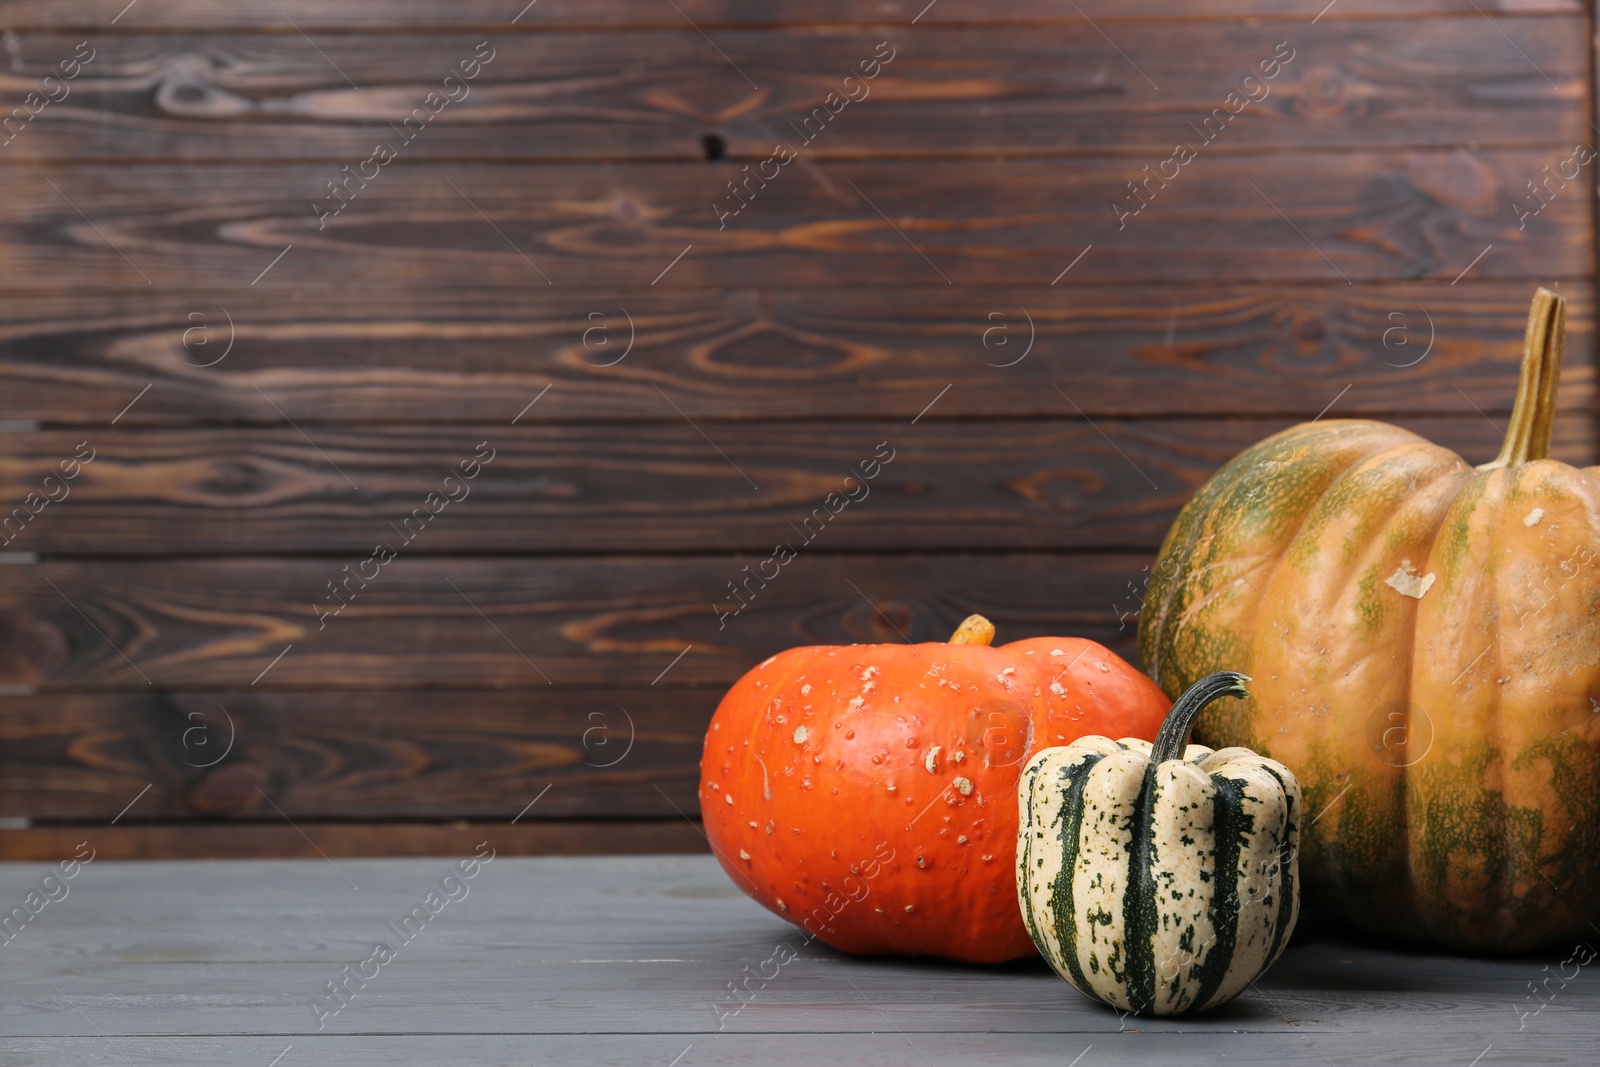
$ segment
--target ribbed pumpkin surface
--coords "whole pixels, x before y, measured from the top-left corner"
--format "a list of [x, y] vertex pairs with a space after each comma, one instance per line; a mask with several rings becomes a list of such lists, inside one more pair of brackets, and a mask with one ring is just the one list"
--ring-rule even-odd
[[1150, 742], [1091, 737], [1040, 753], [1026, 768], [1019, 788], [1018, 891], [1028, 931], [1054, 969], [1079, 991], [1119, 1008], [1158, 1016], [1204, 1010], [1233, 998], [1282, 954], [1299, 914], [1294, 871], [1301, 800], [1293, 778], [1255, 753], [1188, 745], [1181, 758], [1152, 764]]
[[752, 669], [726, 695], [712, 719], [703, 754], [700, 799], [705, 831], [717, 858], [739, 887], [765, 906], [835, 948], [858, 954], [928, 955], [987, 964], [1034, 953], [1018, 909], [1015, 885], [1016, 788], [1024, 763], [1039, 748], [1066, 744], [1088, 732], [1154, 737], [1170, 703], [1144, 675], [1098, 644], [1075, 638], [1032, 638], [993, 648], [980, 643], [816, 646], [786, 650]]
[[1170, 695], [1213, 670], [1238, 670], [1253, 676], [1251, 700], [1214, 707], [1196, 724], [1195, 737], [1213, 746], [1241, 745], [1285, 763], [1299, 778], [1308, 812], [1302, 870], [1308, 903], [1380, 932], [1435, 939], [1468, 950], [1509, 951], [1562, 941], [1600, 914], [1600, 468], [1577, 469], [1546, 458], [1560, 353], [1561, 301], [1541, 291], [1530, 327], [1522, 387], [1502, 457], [1481, 469], [1403, 429], [1373, 421], [1326, 421], [1295, 427], [1250, 449], [1222, 469], [1185, 508], [1162, 548], [1140, 624], [1143, 665]]

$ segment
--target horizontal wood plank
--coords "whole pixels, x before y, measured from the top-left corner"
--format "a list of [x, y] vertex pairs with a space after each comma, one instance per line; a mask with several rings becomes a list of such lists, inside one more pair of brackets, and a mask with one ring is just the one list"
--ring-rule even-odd
[[703, 738], [721, 691], [656, 689], [483, 692], [215, 692], [40, 695], [8, 699], [0, 724], [0, 817], [53, 821], [109, 822], [138, 794], [121, 823], [230, 819], [271, 823], [284, 820], [511, 820], [536, 798], [528, 818], [679, 818], [698, 815], [698, 768]]
[[[1201, 1042], [1193, 1032], [1106, 1034], [1093, 1015], [1083, 1020], [1080, 1038], [1047, 1033], [947, 1032], [930, 1039], [895, 1015], [900, 1032], [816, 1033], [777, 1038], [765, 1032], [717, 1032], [696, 1041], [677, 1033], [567, 1034], [517, 1038], [511, 1048], [537, 1053], [541, 1067], [584, 1067], [599, 1062], [641, 1063], [695, 1047], [696, 1067], [743, 1067], [754, 1062], [783, 1067], [820, 1062], [877, 1067], [900, 1067], [912, 1053], [905, 1047], [909, 1032], [915, 1049], [960, 1062], [989, 1062], [1046, 1067], [1059, 1061], [1064, 1043], [1100, 1049], [1094, 1067], [1145, 1067], [1152, 1063], [1182, 1063], [1196, 1067], [1280, 1067], [1308, 1053], [1304, 1008], [1297, 1002], [1294, 1024], [1269, 1018], [1253, 1024], [1247, 1037], [1233, 1015], [1224, 1018], [1238, 1033]], [[345, 1067], [356, 1050], [369, 1067], [416, 1067], [450, 1061], [521, 1063], [508, 1051], [504, 1016], [495, 1024], [501, 1030], [472, 1034], [343, 1035], [295, 1032], [292, 1042], [279, 1036], [226, 1035], [145, 1036], [129, 1013], [129, 1034], [117, 1034], [115, 1048], [138, 1060], [174, 1067], [211, 1067], [228, 1058], [267, 1063], [291, 1044], [297, 1067]], [[1458, 1009], [1433, 1012], [1434, 1030], [1396, 1028], [1362, 1032], [1317, 1037], [1316, 1047], [1370, 1067], [1460, 1067], [1504, 1035], [1498, 1024], [1481, 1021], [1497, 1009], [1456, 1004]], [[101, 1035], [18, 1038], [8, 1044], [24, 1062], [64, 1062], [80, 1067], [127, 1067]], [[1585, 1018], [1565, 1019], [1518, 1042], [1517, 1051], [1528, 1063], [1581, 1064], [1587, 1036]], [[742, 976], [744, 965], [759, 965], [766, 957], [760, 952], [734, 963], [729, 973]], [[1386, 965], [1381, 980], [1411, 963], [1404, 957]], [[803, 1002], [774, 1005], [770, 1017], [786, 1015]], [[964, 968], [946, 972], [971, 986], [971, 978]], [[1269, 984], [1265, 996], [1282, 1000], [1281, 992]], [[922, 1004], [948, 1009], [948, 1002], [926, 999]], [[518, 988], [518, 977], [504, 978], [508, 990]], [[1277, 1032], [1261, 1032], [1260, 1026], [1281, 1026]], [[1093, 1012], [1095, 1006], [1084, 1000], [1079, 1009]], [[507, 1015], [516, 1012], [507, 992]], [[417, 1000], [428, 996], [418, 985]]]
[[[380, 542], [409, 555], [546, 552], [769, 551], [780, 541], [820, 552], [991, 549], [1156, 549], [1187, 498], [1229, 458], [1290, 423], [1286, 420], [1083, 420], [1072, 410], [1073, 396], [1093, 388], [1074, 377], [1053, 391], [1061, 419], [1002, 422], [688, 423], [600, 426], [497, 426], [373, 429], [268, 429], [51, 431], [6, 435], [0, 463], [0, 499], [22, 502], [27, 494], [67, 493], [23, 526], [13, 511], [7, 550], [101, 556], [368, 553]], [[1399, 423], [1477, 463], [1497, 455], [1507, 418], [1474, 412], [1463, 417], [1403, 417]], [[1554, 457], [1580, 467], [1600, 462], [1595, 419], [1576, 410], [1557, 422]], [[64, 483], [58, 466], [92, 448], [95, 458]], [[553, 397], [541, 416], [560, 411]]]
[[[1588, 139], [1584, 19], [1560, 18], [1335, 21], [1306, 35], [1276, 23], [1226, 23], [1207, 29], [1207, 47], [1157, 21], [1119, 27], [1115, 48], [1088, 22], [1052, 28], [870, 28], [848, 32], [724, 31], [713, 49], [688, 23], [662, 30], [502, 36], [415, 34], [138, 35], [96, 39], [93, 56], [59, 99], [5, 145], [10, 161], [167, 160], [199, 161], [328, 160], [332, 177], [388, 142], [403, 160], [704, 159], [707, 135], [722, 140], [712, 151], [756, 163], [786, 142], [806, 159], [1136, 151], [1163, 160], [1236, 91], [1258, 98], [1233, 117], [1207, 152], [1290, 148], [1573, 144]], [[0, 87], [0, 113], [10, 113], [79, 47], [77, 35], [45, 34], [17, 37], [13, 51], [23, 64]], [[402, 144], [399, 127], [451, 73], [450, 103]], [[1271, 59], [1274, 78], [1241, 86], [1241, 78]], [[475, 77], [463, 83], [457, 66], [465, 59]]]
[[[126, 293], [56, 291], [0, 304], [0, 420], [121, 427], [222, 423], [507, 423], [548, 386], [551, 390], [522, 421], [913, 418], [938, 396], [922, 419], [1052, 416], [1063, 410], [1057, 382], [1088, 417], [1256, 414], [1314, 417], [1337, 395], [1339, 414], [1507, 411], [1515, 391], [1531, 283], [1475, 280], [1398, 281], [1374, 285], [1141, 285], [1113, 293], [1064, 283], [995, 293], [963, 287], [936, 296], [921, 288], [663, 291], [646, 287], [604, 293], [521, 286], [439, 293], [422, 281], [395, 291], [342, 288], [298, 291], [292, 301], [251, 288]], [[1569, 410], [1593, 404], [1595, 352], [1591, 282], [1550, 280], [1569, 300], [1561, 404]]]
[[501, 822], [321, 822], [296, 828], [284, 822], [221, 821], [140, 825], [136, 822], [52, 825], [0, 830], [0, 862], [55, 862], [73, 855], [79, 843], [92, 838], [97, 860], [139, 860], [157, 856], [189, 860], [304, 859], [410, 856], [470, 857], [480, 841], [492, 840], [497, 851], [509, 856], [709, 853], [708, 843], [696, 824], [680, 817], [667, 820], [541, 820], [530, 815], [513, 826]]
[[1058, 554], [841, 556], [803, 553], [762, 588], [751, 582], [741, 609], [730, 584], [762, 570], [765, 557], [396, 558], [363, 589], [342, 570], [352, 561], [332, 558], [192, 560], [177, 568], [166, 562], [51, 563], [8, 568], [0, 592], [0, 684], [48, 689], [237, 688], [317, 689], [406, 688], [725, 687], [766, 656], [796, 645], [946, 640], [960, 620], [979, 610], [995, 622], [1002, 641], [1056, 634], [1081, 634], [1133, 657], [1132, 612], [1147, 554]]
[[[1600, 993], [1574, 978], [1547, 1003], [1527, 989], [1576, 954], [1566, 945], [1521, 958], [1468, 960], [1430, 947], [1381, 942], [1305, 915], [1279, 962], [1236, 1000], [1213, 1011], [1182, 1017], [1126, 1019], [1069, 989], [1040, 959], [987, 968], [895, 958], [862, 959], [833, 951], [743, 896], [710, 856], [519, 859], [495, 853], [416, 937], [390, 931], [451, 868], [452, 860], [101, 864], [97, 856], [9, 945], [0, 988], [8, 1006], [8, 1043], [66, 1063], [118, 1064], [123, 1047], [159, 1063], [185, 1062], [202, 1037], [227, 1036], [211, 1062], [267, 1063], [291, 1045], [296, 1061], [520, 1064], [666, 1063], [692, 1047], [687, 1063], [861, 1064], [876, 1067], [928, 1061], [1058, 1064], [1092, 1046], [1085, 1064], [1273, 1064], [1311, 1062], [1461, 1066], [1491, 1045], [1511, 1064], [1584, 1064]], [[399, 957], [323, 1018], [308, 1009], [347, 965], [356, 970], [379, 939]], [[36, 888], [45, 868], [19, 865], [0, 872], [4, 900], [20, 900]]]
[[[853, 0], [773, 0], [756, 4], [734, 0], [678, 0], [681, 15], [652, 0], [544, 0], [527, 7], [513, 0], [459, 0], [445, 5], [428, 0], [347, 0], [336, 5], [312, 0], [286, 0], [262, 7], [225, 0], [145, 0], [124, 14], [127, 0], [79, 0], [71, 5], [52, 4], [52, 0], [0, 0], [0, 22], [15, 27], [67, 27], [133, 33], [157, 29], [265, 29], [292, 33], [291, 26], [313, 29], [371, 29], [397, 26], [445, 28], [474, 27], [501, 29], [587, 26], [679, 28], [688, 20], [700, 26], [753, 25], [911, 24], [1072, 23], [1090, 20], [1266, 17], [1307, 24], [1316, 13], [1297, 0], [1087, 0], [1067, 6], [1047, 0], [1019, 0], [999, 5], [980, 0], [881, 0], [865, 5]], [[1344, 0], [1322, 15], [1318, 25], [1357, 15], [1479, 14], [1580, 13], [1582, 0]]]
[[[1592, 203], [1572, 184], [1531, 217], [1514, 199], [1527, 182], [1571, 153], [1566, 147], [1541, 151], [1290, 152], [1265, 156], [1199, 156], [1137, 216], [1118, 216], [1117, 198], [1140, 169], [1132, 160], [1105, 159], [823, 163], [782, 171], [729, 222], [714, 205], [738, 169], [726, 164], [545, 165], [416, 164], [381, 174], [348, 202], [324, 193], [330, 166], [81, 166], [56, 181], [33, 167], [15, 171], [0, 209], [0, 285], [10, 291], [174, 287], [192, 292], [232, 285], [280, 292], [424, 285], [452, 291], [488, 287], [636, 287], [908, 285], [1050, 285], [1071, 274], [1067, 284], [1396, 279], [1587, 277], [1593, 268]], [[343, 213], [317, 220], [323, 195]]]

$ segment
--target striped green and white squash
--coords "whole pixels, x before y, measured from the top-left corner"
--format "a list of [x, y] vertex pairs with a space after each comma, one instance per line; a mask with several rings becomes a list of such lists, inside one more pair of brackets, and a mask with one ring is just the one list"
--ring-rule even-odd
[[1158, 1016], [1215, 1008], [1235, 996], [1272, 964], [1284, 949], [1299, 914], [1297, 862], [1302, 800], [1297, 782], [1286, 767], [1243, 748], [1212, 749], [1184, 744], [1196, 714], [1222, 695], [1246, 696], [1244, 675], [1229, 672], [1204, 677], [1176, 701], [1154, 742], [1093, 736], [1039, 752], [1026, 767], [1019, 786], [1018, 894], [1025, 923], [1039, 950], [1062, 977], [1085, 995], [1127, 1011]]

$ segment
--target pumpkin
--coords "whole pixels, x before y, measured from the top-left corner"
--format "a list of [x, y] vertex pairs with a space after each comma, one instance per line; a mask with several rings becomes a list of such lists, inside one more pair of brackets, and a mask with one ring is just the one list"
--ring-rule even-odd
[[1034, 751], [1098, 732], [1154, 737], [1170, 702], [1150, 680], [1100, 644], [1076, 638], [1035, 637], [992, 648], [993, 625], [975, 615], [946, 644], [813, 646], [781, 652], [749, 671], [723, 698], [710, 723], [703, 754], [700, 798], [706, 836], [723, 868], [756, 901], [838, 950], [860, 954], [926, 955], [989, 964], [1034, 954], [1015, 902], [1016, 787], [1023, 765]]
[[1285, 767], [1246, 750], [1184, 745], [1195, 717], [1208, 703], [1224, 695], [1246, 696], [1243, 674], [1221, 672], [1202, 679], [1175, 702], [1153, 745], [1140, 739], [1092, 736], [1038, 753], [1025, 768], [1018, 791], [1019, 823], [1016, 876], [1018, 899], [1032, 940], [1057, 973], [1085, 995], [1126, 1011], [1163, 1016], [1201, 1010], [1229, 1001], [1271, 965], [1286, 946], [1298, 916], [1299, 894], [1295, 870], [1302, 802], [1294, 776]]
[[1571, 941], [1600, 910], [1600, 468], [1577, 469], [1548, 458], [1563, 340], [1563, 300], [1541, 288], [1533, 301], [1519, 388], [1503, 448], [1495, 460], [1474, 469], [1453, 453], [1395, 426], [1369, 420], [1319, 421], [1291, 428], [1246, 451], [1222, 468], [1184, 508], [1161, 548], [1139, 625], [1143, 664], [1170, 695], [1217, 668], [1235, 667], [1255, 677], [1250, 700], [1218, 706], [1197, 721], [1195, 739], [1214, 746], [1238, 745], [1267, 754], [1295, 771], [1310, 811], [1302, 866], [1308, 905], [1382, 934], [1433, 939], [1463, 951], [1511, 952]]

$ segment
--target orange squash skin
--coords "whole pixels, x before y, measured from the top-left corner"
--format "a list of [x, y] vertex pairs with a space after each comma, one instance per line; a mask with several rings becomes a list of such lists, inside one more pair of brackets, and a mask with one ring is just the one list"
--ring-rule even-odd
[[[1214, 746], [1243, 745], [1286, 764], [1301, 782], [1307, 813], [1300, 869], [1309, 904], [1381, 933], [1434, 940], [1470, 952], [1531, 950], [1585, 935], [1600, 912], [1600, 468], [1579, 469], [1541, 457], [1553, 408], [1553, 379], [1546, 377], [1544, 399], [1519, 405], [1502, 459], [1479, 468], [1401, 428], [1364, 420], [1331, 420], [1295, 427], [1257, 445], [1224, 467], [1186, 507], [1164, 543], [1141, 618], [1140, 648], [1146, 666], [1169, 694], [1215, 669], [1251, 674], [1251, 698], [1209, 710], [1195, 725], [1195, 740]], [[1560, 302], [1541, 292], [1534, 314], [1554, 315], [1554, 353], [1524, 365], [1525, 383], [1559, 368]], [[1530, 326], [1530, 353], [1548, 338]]]
[[1014, 872], [1019, 775], [1033, 752], [1092, 734], [1153, 739], [1171, 703], [1156, 685], [1102, 645], [1076, 638], [1034, 638], [999, 647], [971, 644], [809, 646], [772, 657], [742, 677], [721, 701], [709, 728], [702, 761], [700, 797], [705, 830], [719, 860], [737, 885], [769, 909], [837, 949], [858, 954], [926, 955], [988, 964], [1036, 954], [1018, 909]]

